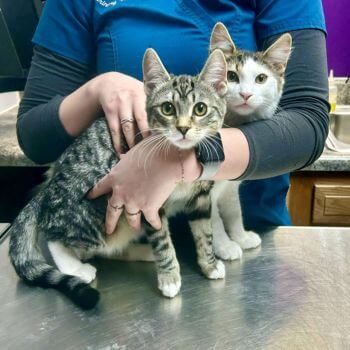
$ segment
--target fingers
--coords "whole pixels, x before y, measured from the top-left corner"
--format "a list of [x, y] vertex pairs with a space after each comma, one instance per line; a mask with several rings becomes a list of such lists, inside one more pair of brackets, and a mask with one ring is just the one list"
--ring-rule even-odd
[[108, 174], [102, 178], [93, 188], [89, 191], [88, 196], [89, 199], [93, 199], [105, 194], [112, 192], [111, 178], [109, 174]]
[[150, 225], [156, 230], [160, 230], [162, 227], [161, 219], [160, 219], [159, 215], [158, 210], [155, 210], [149, 209], [147, 210], [143, 210], [143, 213], [145, 218]]
[[110, 131], [112, 140], [115, 150], [119, 156], [122, 152], [121, 141], [121, 130], [120, 123], [119, 119], [117, 115], [111, 117], [106, 115], [106, 117]]
[[105, 114], [110, 131], [114, 147], [118, 155], [120, 155], [122, 151], [122, 134], [124, 135], [128, 146], [131, 148], [135, 145], [135, 140], [137, 128], [141, 131], [143, 138], [149, 136], [147, 117], [145, 107], [146, 98], [142, 89], [142, 93], [138, 92], [132, 93], [128, 91], [114, 91], [109, 95], [105, 95], [101, 101], [101, 105]]
[[[136, 231], [141, 231], [141, 210], [137, 209], [137, 205], [131, 205], [130, 203], [123, 205], [118, 197], [116, 189], [114, 190], [112, 195], [108, 202], [106, 213], [105, 222], [106, 233], [111, 234], [114, 232], [120, 217], [124, 209], [125, 216], [130, 226]], [[108, 175], [107, 175], [95, 185], [93, 189], [88, 193], [88, 198], [93, 199], [107, 193], [111, 192], [111, 187], [109, 183]], [[154, 229], [159, 230], [163, 227], [157, 209], [146, 209], [142, 211], [145, 217], [145, 218]]]
[[133, 104], [134, 117], [137, 125], [143, 137], [144, 138], [145, 138], [150, 135], [149, 128], [146, 111], [145, 106], [145, 97], [143, 96], [138, 98], [134, 99]]
[[116, 227], [120, 217], [123, 211], [124, 206], [121, 204], [114, 204], [116, 195], [114, 193], [111, 198], [108, 202], [106, 213], [105, 222], [106, 233], [111, 235], [114, 231]]
[[122, 131], [124, 135], [129, 148], [132, 148], [135, 144], [135, 136], [136, 132], [135, 129], [135, 121], [133, 115], [133, 103], [130, 95], [124, 94], [126, 95], [120, 95], [119, 100], [119, 105], [118, 112], [120, 120]]
[[104, 101], [101, 104], [102, 107], [106, 117], [108, 125], [111, 135], [113, 144], [116, 151], [119, 156], [122, 150], [121, 147], [121, 131], [120, 122], [117, 109], [116, 107], [117, 105], [116, 98], [115, 96], [108, 101]]
[[124, 210], [125, 216], [130, 226], [136, 231], [140, 231], [141, 229], [141, 210], [135, 209], [135, 206], [129, 205], [131, 204], [126, 204]]

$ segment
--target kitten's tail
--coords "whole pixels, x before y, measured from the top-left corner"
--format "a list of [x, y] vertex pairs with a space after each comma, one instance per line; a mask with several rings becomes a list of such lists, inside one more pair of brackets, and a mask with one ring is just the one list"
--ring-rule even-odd
[[91, 309], [99, 302], [99, 292], [77, 277], [61, 273], [60, 271], [47, 263], [38, 244], [37, 219], [39, 212], [39, 207], [33, 199], [21, 212], [14, 222], [10, 230], [9, 257], [17, 273], [26, 283], [46, 288], [53, 288], [59, 290], [69, 298], [76, 304], [84, 309]]

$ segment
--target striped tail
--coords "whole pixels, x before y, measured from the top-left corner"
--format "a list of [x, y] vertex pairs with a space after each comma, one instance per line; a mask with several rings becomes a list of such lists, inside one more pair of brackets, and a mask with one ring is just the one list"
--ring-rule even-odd
[[39, 246], [38, 245], [37, 218], [39, 214], [39, 206], [35, 198], [24, 208], [14, 222], [10, 230], [10, 235], [9, 256], [12, 264], [19, 277], [23, 279], [26, 283], [44, 288], [53, 288], [59, 290], [77, 305], [84, 309], [91, 309], [96, 306], [99, 300], [99, 292], [88, 284], [78, 277], [64, 274], [54, 267], [47, 264]]

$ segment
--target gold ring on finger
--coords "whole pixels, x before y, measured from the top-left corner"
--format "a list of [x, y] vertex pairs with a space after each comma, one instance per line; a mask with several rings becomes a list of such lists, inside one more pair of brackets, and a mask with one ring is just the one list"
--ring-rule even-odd
[[109, 200], [108, 199], [108, 203], [110, 207], [114, 209], [114, 211], [120, 210], [124, 208], [124, 205], [118, 206], [119, 205], [114, 206], [111, 204]]
[[121, 125], [125, 124], [126, 123], [133, 123], [134, 121], [134, 119], [132, 118], [124, 118], [126, 119], [122, 119], [120, 123], [121, 123]]

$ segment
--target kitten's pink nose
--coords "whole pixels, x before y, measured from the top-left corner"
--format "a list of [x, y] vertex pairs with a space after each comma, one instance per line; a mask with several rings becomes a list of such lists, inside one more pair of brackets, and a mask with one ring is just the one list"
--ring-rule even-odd
[[252, 96], [252, 94], [243, 92], [241, 92], [239, 93], [242, 98], [246, 101]]
[[181, 132], [183, 136], [185, 136], [187, 132], [190, 128], [188, 127], [179, 127], [178, 125], [177, 129]]

